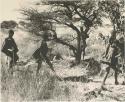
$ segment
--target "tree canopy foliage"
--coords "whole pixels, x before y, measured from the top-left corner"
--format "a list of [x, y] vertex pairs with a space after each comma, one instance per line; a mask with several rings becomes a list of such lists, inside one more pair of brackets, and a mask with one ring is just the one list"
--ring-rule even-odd
[[[21, 12], [26, 17], [25, 19], [30, 25], [30, 31], [34, 32], [37, 35], [39, 35], [39, 32], [42, 31], [50, 30], [54, 32], [55, 41], [58, 43], [60, 43], [67, 46], [68, 47], [72, 50], [75, 56], [77, 64], [78, 63], [80, 63], [82, 55], [84, 60], [85, 52], [85, 50], [87, 46], [86, 41], [87, 38], [89, 38], [89, 32], [91, 28], [102, 25], [102, 17], [105, 17], [110, 18], [111, 21], [114, 27], [114, 29], [120, 29], [120, 20], [122, 4], [121, 6], [120, 3], [116, 1], [100, 1], [98, 2], [93, 0], [77, 1], [47, 1], [41, 0], [41, 2], [37, 3], [37, 6], [42, 5], [46, 5], [51, 7], [51, 9], [46, 10], [48, 11], [41, 12], [37, 10], [33, 9], [22, 9]], [[68, 42], [63, 40], [56, 35], [58, 35], [56, 31], [53, 28], [53, 24], [62, 24], [73, 30], [76, 34], [76, 38], [77, 46], [72, 45]]]
[[110, 1], [112, 0], [106, 1], [108, 0], [100, 2], [99, 1], [99, 5], [100, 11], [101, 9], [103, 13], [104, 12], [108, 14], [108, 16], [107, 16], [110, 20], [111, 21], [114, 28], [114, 30], [117, 30], [115, 31], [120, 30], [121, 30], [122, 26], [121, 27], [122, 24], [121, 19], [124, 12], [123, 9], [124, 11], [123, 7], [124, 9], [124, 0], [120, 0], [120, 2], [118, 2], [114, 0]]

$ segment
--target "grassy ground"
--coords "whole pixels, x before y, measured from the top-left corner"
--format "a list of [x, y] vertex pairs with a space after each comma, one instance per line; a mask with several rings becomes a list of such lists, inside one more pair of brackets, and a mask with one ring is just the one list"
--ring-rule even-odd
[[[87, 94], [90, 92], [96, 89], [100, 88], [101, 83], [102, 81], [102, 77], [98, 76], [99, 71], [98, 70], [97, 64], [93, 63], [91, 67], [86, 67], [88, 62], [84, 62], [79, 65], [72, 68], [70, 68], [70, 63], [74, 58], [70, 56], [68, 49], [65, 47], [61, 45], [57, 45], [56, 48], [56, 52], [57, 50], [62, 53], [64, 58], [63, 60], [55, 61], [53, 63], [54, 67], [56, 71], [56, 74], [63, 78], [67, 78], [67, 80], [63, 81], [59, 81], [56, 76], [49, 68], [49, 66], [44, 63], [43, 64], [40, 70], [40, 72], [38, 76], [36, 76], [36, 70], [37, 64], [33, 62], [31, 65], [27, 66], [15, 66], [13, 75], [11, 75], [8, 71], [8, 67], [7, 67], [5, 59], [6, 59], [4, 54], [1, 55], [1, 61], [2, 65], [1, 70], [1, 88], [2, 102], [15, 102], [20, 101], [18, 102], [27, 101], [82, 101], [80, 102], [87, 101], [97, 102], [100, 101], [114, 101], [112, 102], [119, 101], [125, 101], [125, 86], [121, 85], [115, 85], [114, 84], [114, 80], [112, 76], [113, 71], [111, 71], [111, 74], [109, 78], [106, 83], [105, 87], [107, 90], [100, 92], [102, 93], [97, 95], [91, 94]], [[30, 57], [34, 51], [40, 44], [39, 38], [35, 38], [26, 32], [20, 31], [16, 31], [14, 37], [20, 50], [19, 51], [20, 61], [24, 61]], [[105, 48], [103, 44], [99, 44], [97, 40], [93, 40], [93, 45], [90, 45], [90, 44], [92, 40], [89, 39], [87, 43], [88, 43], [87, 54], [86, 59], [88, 55], [89, 56], [94, 57], [98, 61], [101, 57], [103, 53]], [[120, 80], [120, 84], [122, 83], [123, 78], [121, 74], [119, 78]], [[1, 38], [4, 39], [6, 35], [1, 34]], [[76, 79], [80, 76], [83, 76], [78, 80]], [[94, 38], [92, 39], [96, 39], [95, 35]], [[66, 49], [62, 51], [61, 49]], [[68, 78], [70, 79], [72, 80], [68, 80]], [[84, 80], [80, 79], [83, 78]]]
[[[15, 70], [13, 76], [10, 74], [8, 72], [5, 67], [2, 67], [1, 89], [2, 95], [2, 102], [16, 102], [17, 100], [20, 101], [46, 101], [90, 101], [94, 102], [101, 101], [125, 101], [125, 86], [121, 85], [122, 81], [123, 80], [121, 74], [119, 78], [120, 85], [114, 85], [114, 80], [112, 76], [109, 77], [107, 81], [105, 86], [106, 90], [103, 90], [100, 95], [88, 94], [88, 93], [96, 89], [99, 89], [101, 85], [102, 79], [102, 77], [94, 76], [96, 77], [91, 77], [92, 80], [88, 81], [85, 80], [87, 79], [76, 81], [72, 81], [71, 76], [75, 76], [84, 75], [86, 78], [85, 73], [86, 75], [86, 70], [78, 67], [77, 69], [75, 68], [71, 68], [71, 69], [64, 65], [58, 64], [58, 67], [55, 63], [55, 69], [57, 74], [64, 78], [70, 76], [70, 80], [60, 81], [57, 79], [54, 73], [52, 73], [48, 66], [44, 65], [43, 65], [38, 76], [36, 76], [36, 65], [32, 65], [29, 70], [26, 68], [22, 68], [22, 66], [17, 68], [15, 66]], [[20, 71], [18, 70], [16, 69], [20, 69]]]

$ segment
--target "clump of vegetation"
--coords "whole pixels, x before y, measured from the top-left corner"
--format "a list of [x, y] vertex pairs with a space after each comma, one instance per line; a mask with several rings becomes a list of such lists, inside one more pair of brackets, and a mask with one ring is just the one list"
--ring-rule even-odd
[[9, 21], [3, 21], [1, 24], [1, 29], [13, 29], [17, 27], [18, 27], [18, 23], [15, 21], [11, 20]]
[[[2, 71], [1, 86], [1, 90], [3, 94], [1, 95], [5, 95], [7, 98], [8, 96], [8, 100], [18, 100], [22, 101], [43, 100], [49, 100], [54, 98], [56, 99], [57, 97], [57, 100], [60, 95], [61, 97], [61, 94], [65, 94], [65, 87], [63, 88], [62, 89], [59, 85], [59, 83], [55, 75], [48, 69], [48, 70], [45, 68], [42, 69], [38, 76], [35, 76], [34, 73], [32, 73], [26, 69], [22, 70], [21, 71], [22, 67], [20, 70], [15, 70], [12, 76], [8, 71], [7, 71], [5, 67], [2, 67]], [[59, 94], [56, 93], [58, 92]], [[4, 96], [2, 97], [5, 98]], [[66, 90], [68, 90], [67, 88]], [[2, 99], [4, 100], [6, 99]]]

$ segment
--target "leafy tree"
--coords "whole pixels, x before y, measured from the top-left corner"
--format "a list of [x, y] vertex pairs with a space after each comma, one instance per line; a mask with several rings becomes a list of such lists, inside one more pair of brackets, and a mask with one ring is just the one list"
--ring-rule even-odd
[[25, 14], [25, 17], [23, 23], [25, 26], [25, 28], [29, 30], [29, 32], [33, 33], [39, 36], [40, 36], [40, 33], [39, 32], [51, 29], [52, 25], [50, 21], [48, 21], [48, 16], [46, 12], [41, 12], [43, 13], [38, 12], [36, 9], [32, 9], [31, 7], [31, 9], [27, 9], [23, 8], [22, 10], [21, 8], [21, 12], [24, 16]]
[[116, 31], [120, 31], [121, 33], [122, 29], [122, 25], [123, 26], [121, 21], [122, 15], [124, 12], [124, 8], [123, 10], [124, 6], [124, 2], [125, 4], [124, 0], [118, 0], [120, 1], [114, 0], [107, 0], [99, 2], [99, 7], [101, 11], [102, 9], [102, 12], [104, 12], [109, 15], [106, 17], [109, 18], [113, 26], [115, 32]]
[[[89, 0], [87, 2], [86, 0], [84, 1], [64, 1], [50, 1], [46, 2], [40, 1], [43, 2], [38, 4], [43, 5], [48, 5], [52, 7], [51, 10], [46, 11], [48, 12], [39, 12], [32, 9], [24, 10], [22, 10], [24, 15], [28, 16], [27, 17], [27, 20], [29, 20], [31, 25], [36, 26], [34, 27], [36, 28], [32, 30], [36, 32], [35, 29], [40, 30], [44, 30], [46, 29], [42, 27], [44, 27], [43, 24], [46, 24], [48, 20], [48, 22], [54, 22], [58, 24], [64, 25], [70, 28], [76, 32], [76, 36], [77, 46], [72, 45], [65, 41], [57, 37], [58, 34], [54, 30], [50, 29], [48, 30], [52, 30], [54, 33], [56, 43], [57, 42], [67, 46], [73, 51], [76, 59], [76, 63], [79, 64], [81, 60], [81, 58], [82, 54], [84, 59], [85, 53], [85, 49], [87, 45], [86, 44], [86, 39], [89, 38], [89, 30], [96, 25], [100, 25], [101, 23], [101, 17], [100, 12], [97, 6], [98, 5], [97, 2]], [[77, 24], [78, 22], [83, 22], [80, 27]], [[32, 28], [34, 28], [33, 26]]]
[[[109, 15], [106, 17], [109, 18], [113, 26], [113, 28], [114, 28], [109, 40], [110, 43], [111, 41], [110, 40], [114, 41], [115, 40], [116, 40], [118, 34], [122, 35], [122, 33], [124, 37], [124, 20], [122, 21], [121, 17], [122, 19], [122, 14], [124, 11], [123, 7], [124, 9], [124, 0], [117, 1], [115, 0], [110, 1], [106, 0], [104, 1], [99, 2], [99, 7], [101, 11]], [[106, 54], [105, 54], [106, 56], [108, 52], [110, 47], [110, 45], [109, 43], [106, 50]]]

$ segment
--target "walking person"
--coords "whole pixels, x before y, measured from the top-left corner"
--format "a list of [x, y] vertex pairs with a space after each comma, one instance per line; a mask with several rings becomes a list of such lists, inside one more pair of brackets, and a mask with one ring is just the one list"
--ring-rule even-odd
[[[106, 69], [106, 74], [103, 80], [102, 85], [104, 85], [108, 75], [110, 71], [110, 68], [112, 68], [115, 72], [114, 76], [115, 80], [115, 84], [118, 85], [119, 84], [118, 81], [117, 77], [118, 79], [118, 74], [120, 71], [117, 66], [118, 64], [118, 59], [117, 55], [119, 54], [117, 44], [118, 44], [118, 40], [117, 40], [113, 41], [113, 42], [110, 48], [110, 50], [111, 50], [108, 57], [110, 57], [108, 59], [110, 60], [109, 65]], [[107, 56], [106, 55], [106, 57], [107, 57]]]
[[121, 63], [121, 65], [123, 72], [124, 80], [123, 81], [123, 85], [125, 85], [125, 68], [124, 63], [125, 65], [125, 61], [124, 58], [125, 60], [124, 47], [125, 49], [124, 41], [124, 37], [122, 35], [118, 40], [119, 53], [120, 54], [116, 56], [119, 58], [119, 63]]
[[42, 39], [41, 46], [33, 53], [33, 57], [36, 59], [38, 64], [37, 69], [37, 74], [38, 74], [41, 67], [42, 62], [44, 61], [48, 64], [52, 71], [54, 71], [53, 65], [52, 64], [47, 56], [48, 50], [47, 42], [48, 38], [49, 37], [45, 34], [43, 34]]

